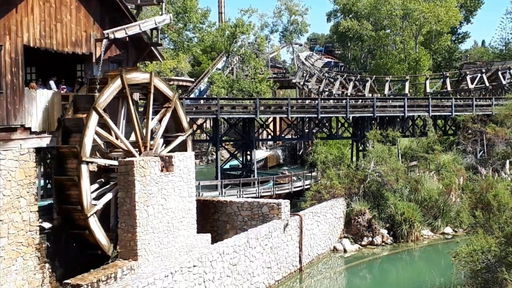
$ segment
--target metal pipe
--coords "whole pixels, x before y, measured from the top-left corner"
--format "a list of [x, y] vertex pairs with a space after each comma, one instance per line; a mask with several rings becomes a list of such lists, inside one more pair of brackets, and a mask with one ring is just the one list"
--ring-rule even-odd
[[300, 220], [300, 224], [299, 227], [300, 231], [299, 236], [299, 271], [302, 272], [303, 272], [303, 236], [304, 220], [303, 215], [298, 213], [292, 213], [289, 215], [294, 216], [298, 216]]
[[223, 0], [218, 0], [218, 21], [219, 25], [225, 23], [225, 1]]

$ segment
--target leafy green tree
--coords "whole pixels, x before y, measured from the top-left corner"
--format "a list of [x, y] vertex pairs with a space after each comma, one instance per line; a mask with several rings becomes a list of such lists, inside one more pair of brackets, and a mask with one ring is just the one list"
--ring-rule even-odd
[[452, 38], [450, 33], [452, 28], [458, 26], [462, 20], [462, 15], [458, 6], [459, 0], [437, 0], [433, 1], [421, 0], [408, 1], [404, 0], [392, 0], [384, 2], [376, 0], [333, 0], [334, 8], [327, 13], [328, 21], [332, 23], [331, 32], [335, 37], [342, 53], [341, 60], [350, 65], [352, 69], [366, 71], [377, 74], [422, 74], [432, 70], [436, 51], [450, 48]]
[[482, 44], [481, 46], [476, 40], [473, 45], [473, 46], [465, 51], [464, 52], [465, 56], [463, 60], [471, 62], [488, 61], [492, 61], [497, 60], [498, 55], [497, 54], [493, 48], [485, 46], [485, 39]]
[[[163, 27], [161, 31], [163, 45], [162, 50], [166, 60], [161, 63], [145, 63], [141, 65], [144, 70], [157, 72], [161, 77], [182, 76], [186, 76], [192, 71], [193, 67], [190, 63], [191, 56], [193, 51], [200, 43], [200, 35], [214, 29], [215, 25], [209, 19], [210, 13], [209, 9], [199, 7], [199, 0], [167, 0], [166, 7], [168, 7], [168, 11], [173, 17], [172, 23]], [[146, 7], [139, 16], [140, 20], [155, 16], [160, 14], [160, 9], [157, 7]]]
[[[224, 96], [233, 97], [266, 97], [271, 96], [273, 85], [269, 78], [271, 75], [267, 65], [267, 38], [263, 32], [265, 23], [257, 23], [254, 19], [257, 11], [253, 9], [242, 10], [241, 16], [232, 21], [228, 21], [222, 25], [212, 33], [205, 34], [203, 39], [204, 43], [196, 52], [196, 60], [207, 55], [212, 53], [218, 55], [223, 52], [226, 53], [229, 64], [228, 70], [223, 72], [215, 73], [210, 79], [212, 86], [210, 90], [210, 95], [220, 97]], [[209, 59], [205, 59], [202, 63], [209, 63]]]
[[459, 0], [458, 3], [459, 10], [461, 10], [462, 18], [458, 26], [454, 26], [451, 31], [452, 37], [452, 42], [456, 45], [460, 45], [467, 41], [470, 37], [470, 33], [463, 30], [464, 26], [471, 24], [473, 19], [484, 4], [484, 0]]
[[464, 60], [462, 51], [460, 46], [471, 37], [469, 31], [464, 31], [464, 27], [472, 23], [472, 21], [483, 4], [485, 0], [459, 0], [458, 5], [462, 18], [458, 25], [451, 27], [449, 35], [452, 41], [441, 41], [443, 42], [434, 41], [425, 44], [426, 46], [432, 56], [432, 71], [437, 72], [446, 71], [455, 69], [460, 62]]
[[[209, 68], [213, 61], [223, 53], [228, 57], [229, 67], [226, 71], [213, 75], [209, 80], [213, 83], [209, 93], [214, 96], [250, 97], [271, 95], [272, 83], [268, 80], [270, 73], [266, 65], [266, 54], [267, 40], [264, 33], [266, 22], [258, 23], [253, 20], [258, 12], [253, 9], [241, 10], [241, 16], [218, 25], [208, 20], [210, 13], [208, 9], [200, 8], [197, 0], [177, 0], [169, 1], [170, 12], [173, 16], [173, 22], [162, 29], [163, 51], [166, 60], [162, 62], [147, 63], [141, 64], [142, 68], [148, 71], [153, 71], [164, 77], [179, 76], [187, 76], [196, 78]], [[144, 11], [140, 17], [145, 18], [157, 15], [161, 11], [153, 7]]]
[[326, 34], [313, 32], [306, 38], [306, 42], [310, 45], [313, 41], [317, 43], [317, 45], [322, 46], [323, 46], [326, 44], [330, 44], [334, 43], [334, 39], [333, 39], [331, 34]]
[[309, 25], [306, 18], [309, 12], [309, 8], [304, 5], [300, 0], [278, 0], [278, 1], [273, 12], [272, 26], [270, 28], [270, 34], [278, 34], [278, 40], [280, 44], [286, 44], [291, 46], [292, 51], [292, 55], [295, 55], [295, 48], [293, 44], [299, 40], [309, 32]]

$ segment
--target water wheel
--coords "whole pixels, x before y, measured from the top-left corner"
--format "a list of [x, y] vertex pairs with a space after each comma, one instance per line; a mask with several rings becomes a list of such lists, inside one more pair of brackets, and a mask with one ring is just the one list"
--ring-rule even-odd
[[[116, 231], [117, 221], [116, 202], [117, 188], [117, 168], [121, 159], [145, 156], [168, 156], [170, 152], [183, 151], [191, 151], [190, 128], [183, 109], [178, 98], [164, 81], [150, 73], [136, 71], [124, 72], [111, 74], [100, 94], [95, 97], [87, 115], [71, 117], [64, 124], [64, 129], [74, 130], [67, 143], [59, 148], [65, 168], [64, 177], [56, 177], [56, 190], [59, 195], [58, 206], [59, 213], [72, 232], [80, 232], [93, 243], [97, 243], [106, 254], [112, 255], [117, 236]], [[73, 101], [79, 103], [79, 94]], [[68, 124], [78, 122], [83, 124]], [[81, 138], [80, 144], [76, 143]], [[76, 136], [80, 132], [80, 137]]]

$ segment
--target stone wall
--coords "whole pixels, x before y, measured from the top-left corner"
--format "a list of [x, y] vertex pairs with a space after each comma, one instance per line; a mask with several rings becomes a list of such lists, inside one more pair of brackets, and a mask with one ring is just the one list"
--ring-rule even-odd
[[45, 259], [43, 245], [40, 238], [36, 180], [37, 172], [34, 150], [22, 149], [18, 150], [0, 151], [0, 274], [0, 287], [48, 287], [50, 283], [50, 271]]
[[289, 217], [290, 209], [289, 201], [281, 200], [252, 199], [214, 198], [201, 198], [197, 200], [197, 220], [199, 233], [210, 233], [214, 243], [227, 239], [253, 228], [277, 219], [285, 219]]
[[[136, 261], [130, 263], [132, 274], [119, 270], [100, 269], [78, 277], [82, 281], [67, 281], [69, 285], [75, 287], [267, 287], [282, 279], [299, 268], [301, 225], [304, 232], [302, 259], [304, 264], [329, 251], [337, 241], [343, 229], [346, 205], [343, 199], [331, 200], [300, 213], [305, 221], [301, 224], [301, 216], [289, 215], [289, 201], [241, 200], [198, 201], [200, 206], [207, 202], [220, 211], [228, 211], [229, 217], [222, 220], [220, 215], [216, 218], [225, 223], [231, 223], [236, 231], [248, 230], [223, 241], [211, 245], [209, 236], [197, 234], [194, 165], [193, 155], [189, 153], [177, 153], [172, 157], [173, 173], [161, 173], [159, 159], [153, 158], [132, 159], [120, 162], [119, 221], [119, 258]], [[256, 214], [253, 219], [247, 212]], [[262, 224], [253, 228], [249, 227]]]
[[344, 227], [346, 204], [343, 199], [337, 199], [314, 206], [299, 213], [301, 214], [304, 220], [303, 236], [304, 256], [304, 263], [308, 263], [327, 251], [331, 250], [334, 244], [340, 237], [343, 231]]
[[[151, 274], [136, 273], [121, 281], [109, 287], [162, 287], [267, 287], [274, 284], [299, 268], [299, 252], [300, 218], [293, 215], [289, 218], [272, 221], [215, 244], [207, 248], [190, 252], [189, 261], [180, 267], [165, 267], [154, 268]], [[330, 251], [339, 238], [343, 230], [346, 205], [344, 199], [336, 199], [321, 204], [300, 213], [304, 218], [304, 243], [303, 249], [304, 265], [321, 255]]]
[[167, 263], [178, 264], [188, 259], [188, 251], [211, 244], [210, 235], [197, 235], [195, 191], [195, 162], [193, 153], [175, 153], [164, 161], [171, 165], [172, 172], [161, 172], [162, 161], [158, 158], [139, 158], [120, 161], [118, 180], [119, 185], [118, 202], [118, 213], [119, 219], [118, 238], [119, 258], [127, 260], [137, 260], [141, 266]]

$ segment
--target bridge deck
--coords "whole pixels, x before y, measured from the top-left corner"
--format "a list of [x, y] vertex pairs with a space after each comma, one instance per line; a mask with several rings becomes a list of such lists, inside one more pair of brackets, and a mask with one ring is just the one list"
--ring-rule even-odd
[[313, 184], [319, 180], [319, 178], [316, 172], [307, 172], [303, 171], [286, 175], [280, 175], [264, 177], [252, 178], [229, 179], [223, 180], [201, 181], [196, 181], [196, 189], [197, 197], [227, 197], [250, 198], [256, 198], [290, 193], [310, 189]]
[[472, 114], [494, 114], [497, 107], [505, 105], [509, 99], [502, 97], [383, 97], [363, 97], [359, 98], [345, 97], [343, 98], [252, 98], [248, 99], [232, 98], [220, 98], [182, 99], [187, 115], [192, 118], [254, 118], [277, 117], [315, 117], [319, 118], [330, 117], [375, 117], [398, 116], [450, 116]]

